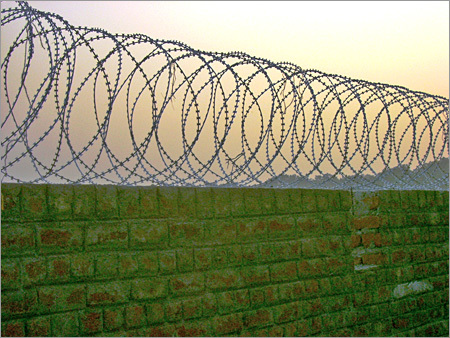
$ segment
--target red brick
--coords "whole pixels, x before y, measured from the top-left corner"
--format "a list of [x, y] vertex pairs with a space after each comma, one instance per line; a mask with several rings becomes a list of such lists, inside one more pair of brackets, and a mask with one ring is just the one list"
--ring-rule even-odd
[[57, 285], [53, 286], [49, 286], [40, 288], [38, 292], [39, 296], [39, 301], [42, 308], [49, 312], [54, 312], [70, 310], [81, 309], [86, 306], [86, 298], [85, 289], [84, 285], [69, 285], [61, 286]]
[[58, 225], [62, 227], [60, 228], [55, 226], [54, 224], [37, 228], [38, 240], [38, 244], [42, 250], [47, 251], [66, 251], [72, 249], [76, 249], [81, 250], [83, 243], [82, 236], [83, 236], [81, 227], [63, 223], [64, 224]]
[[[128, 301], [129, 297], [129, 287], [128, 283], [124, 282], [103, 282], [105, 283], [88, 285], [87, 290], [87, 302], [90, 306], [119, 303]], [[132, 290], [135, 292], [139, 292], [139, 288], [135, 285]]]
[[273, 239], [284, 238], [290, 238], [295, 237], [296, 233], [296, 230], [294, 220], [289, 219], [285, 218], [282, 218], [278, 219], [272, 219], [268, 221], [268, 223], [269, 237]]
[[380, 233], [368, 233], [360, 235], [362, 236], [362, 242], [365, 248], [368, 248], [372, 246], [379, 247], [381, 246], [381, 237]]
[[115, 249], [120, 248], [124, 248], [128, 246], [128, 233], [127, 226], [115, 223], [109, 223], [111, 224], [92, 225], [88, 227], [86, 237], [86, 246], [93, 248], [112, 247]]
[[132, 297], [137, 300], [148, 299], [154, 299], [163, 297], [167, 296], [168, 292], [168, 280], [165, 278], [155, 278], [153, 279], [137, 279], [132, 281], [131, 283]]
[[242, 275], [245, 283], [245, 285], [249, 286], [258, 285], [264, 284], [270, 282], [269, 271], [269, 270], [268, 266], [249, 266], [251, 267], [246, 267], [241, 270]]
[[211, 245], [218, 244], [222, 245], [225, 244], [233, 244], [237, 242], [237, 226], [235, 222], [227, 220], [217, 220], [205, 222], [205, 235], [206, 243]]
[[219, 289], [225, 289], [243, 287], [243, 280], [238, 270], [232, 269], [225, 269], [223, 270], [217, 270], [208, 272], [207, 277], [206, 284], [207, 288], [212, 290]]
[[323, 263], [322, 263], [321, 259], [314, 259], [312, 260], [305, 260], [298, 262], [298, 269], [299, 277], [302, 278], [312, 277], [316, 277], [322, 274], [322, 267]]
[[34, 229], [30, 226], [25, 226], [15, 225], [10, 227], [6, 226], [2, 226], [1, 231], [1, 242], [2, 256], [12, 253], [26, 254], [34, 251], [35, 247]]
[[81, 332], [86, 334], [90, 334], [94, 333], [99, 332], [102, 330], [103, 325], [102, 310], [84, 310], [80, 315]]
[[162, 323], [164, 320], [164, 308], [162, 304], [158, 303], [148, 303], [146, 304], [147, 310], [147, 319], [149, 323], [149, 324]]
[[117, 308], [108, 308], [104, 309], [104, 328], [108, 331], [118, 329], [122, 327], [124, 323], [124, 309], [121, 307]]
[[159, 248], [168, 246], [168, 230], [169, 224], [165, 221], [141, 220], [136, 220], [131, 222], [130, 223], [130, 243], [131, 247], [154, 247]]
[[171, 246], [184, 246], [191, 247], [200, 244], [204, 242], [204, 232], [205, 222], [199, 221], [193, 222], [189, 222], [179, 222], [169, 225], [170, 243]]
[[241, 220], [238, 226], [238, 236], [241, 242], [254, 242], [266, 239], [267, 235], [267, 223], [261, 220]]
[[261, 309], [253, 311], [244, 313], [243, 316], [243, 323], [245, 328], [250, 328], [263, 327], [269, 325], [273, 322], [273, 319], [272, 312], [267, 309]]
[[187, 319], [198, 318], [202, 316], [202, 298], [198, 297], [200, 298], [188, 299], [183, 301], [183, 318]]
[[49, 258], [48, 264], [48, 277], [52, 279], [53, 280], [68, 280], [70, 277], [71, 268], [70, 263], [70, 258], [65, 256], [60, 256], [62, 257], [55, 257]]
[[28, 336], [38, 337], [42, 337], [51, 336], [51, 322], [50, 317], [35, 317], [37, 318], [30, 319], [27, 323]]
[[166, 308], [165, 306], [166, 312], [166, 321], [170, 322], [179, 321], [183, 318], [183, 308], [182, 301], [180, 300], [176, 300], [172, 299], [174, 300], [170, 300], [170, 302], [166, 303]]
[[126, 321], [127, 328], [132, 328], [141, 327], [145, 325], [146, 323], [146, 318], [145, 309], [143, 305], [133, 305], [126, 307], [125, 311], [126, 315], [125, 319]]
[[171, 290], [174, 295], [183, 295], [196, 293], [202, 291], [204, 288], [205, 282], [203, 273], [187, 273], [189, 274], [178, 275], [171, 278], [170, 283]]
[[282, 304], [278, 306], [274, 307], [273, 308], [273, 317], [275, 322], [277, 323], [290, 322], [298, 319], [299, 311], [299, 302], [292, 302], [294, 303]]
[[410, 257], [408, 253], [403, 249], [399, 249], [391, 253], [391, 255], [392, 263], [395, 264], [402, 263], [406, 263], [410, 261]]
[[25, 335], [25, 331], [24, 322], [15, 321], [14, 322], [2, 323], [2, 336], [5, 337], [23, 337], [27, 335]]
[[178, 324], [177, 323], [176, 331], [178, 336], [181, 337], [192, 337], [207, 336], [211, 336], [210, 331], [209, 325], [208, 321], [195, 321], [193, 322], [185, 322]]
[[296, 280], [297, 278], [297, 266], [296, 262], [286, 262], [282, 263], [274, 264], [270, 266], [270, 270], [271, 280], [276, 282], [283, 281], [289, 281]]
[[243, 323], [242, 318], [240, 314], [232, 314], [229, 315], [218, 317], [213, 318], [212, 323], [214, 330], [217, 335], [224, 335], [233, 333], [238, 332], [243, 329]]
[[230, 291], [217, 294], [217, 301], [220, 314], [234, 312], [247, 309], [250, 305], [250, 301], [249, 294], [248, 290], [239, 290], [235, 291]]
[[175, 335], [176, 331], [175, 326], [172, 324], [163, 324], [153, 327], [149, 328], [144, 331], [143, 332], [143, 336], [154, 337], [172, 337]]
[[22, 291], [2, 292], [1, 303], [2, 320], [7, 317], [11, 315], [29, 315], [35, 312], [38, 304], [36, 291], [32, 290], [25, 290], [27, 291]]
[[379, 228], [381, 224], [381, 219], [379, 216], [369, 215], [371, 216], [366, 216], [355, 218], [353, 220], [353, 226], [355, 230], [368, 229]]

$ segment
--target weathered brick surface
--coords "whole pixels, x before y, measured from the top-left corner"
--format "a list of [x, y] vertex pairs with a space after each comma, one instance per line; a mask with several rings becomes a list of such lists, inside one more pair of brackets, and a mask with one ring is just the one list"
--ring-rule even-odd
[[432, 191], [396, 191], [364, 192], [279, 189], [124, 187], [111, 186], [2, 184], [2, 249], [1, 253], [2, 301], [2, 336], [309, 336], [448, 336], [449, 251], [448, 246], [448, 192]]

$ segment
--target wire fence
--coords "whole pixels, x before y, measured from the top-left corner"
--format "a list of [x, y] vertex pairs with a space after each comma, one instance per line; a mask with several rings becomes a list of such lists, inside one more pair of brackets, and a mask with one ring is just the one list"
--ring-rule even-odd
[[221, 53], [196, 50], [178, 41], [159, 40], [140, 34], [113, 34], [98, 28], [75, 27], [58, 15], [34, 9], [25, 2], [18, 2], [15, 8], [2, 9], [2, 90], [1, 95], [2, 181], [34, 183], [69, 183], [137, 185], [288, 187], [368, 190], [391, 189], [426, 189], [449, 190], [448, 157], [448, 99], [392, 85], [364, 81], [314, 70], [307, 70], [288, 62], [277, 63], [240, 52]]

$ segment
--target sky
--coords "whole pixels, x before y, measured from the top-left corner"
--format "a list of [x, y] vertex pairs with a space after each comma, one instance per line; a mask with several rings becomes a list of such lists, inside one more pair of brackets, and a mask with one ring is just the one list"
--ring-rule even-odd
[[[289, 61], [305, 69], [315, 69], [328, 73], [342, 75], [357, 79], [403, 86], [409, 89], [449, 97], [449, 1], [329, 1], [122, 1], [30, 1], [31, 5], [38, 9], [59, 14], [74, 25], [103, 28], [113, 33], [141, 33], [155, 38], [181, 41], [197, 49], [220, 52], [239, 51], [274, 61]], [[12, 4], [7, 1], [1, 4], [6, 7]]]

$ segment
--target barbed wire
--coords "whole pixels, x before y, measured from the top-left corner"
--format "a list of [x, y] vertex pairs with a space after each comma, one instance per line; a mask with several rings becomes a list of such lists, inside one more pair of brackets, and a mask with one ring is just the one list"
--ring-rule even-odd
[[15, 8], [2, 9], [2, 165], [3, 181], [34, 183], [74, 183], [136, 185], [291, 187], [364, 190], [385, 189], [448, 189], [448, 99], [392, 85], [371, 82], [305, 69], [288, 62], [277, 63], [240, 52], [219, 53], [196, 50], [178, 41], [159, 40], [140, 34], [113, 34], [98, 28], [76, 27], [58, 15], [34, 9], [25, 2], [18, 2]]

